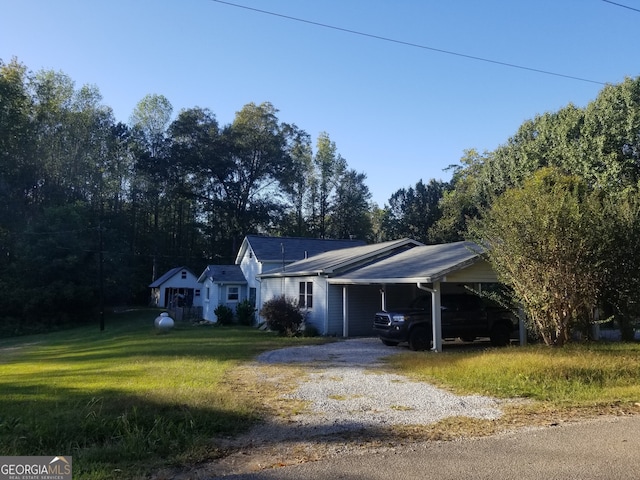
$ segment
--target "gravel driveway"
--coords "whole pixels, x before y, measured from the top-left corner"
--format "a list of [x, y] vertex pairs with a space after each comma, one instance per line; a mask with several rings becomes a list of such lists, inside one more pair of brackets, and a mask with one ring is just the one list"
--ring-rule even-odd
[[[154, 477], [163, 480], [209, 479], [318, 460], [357, 451], [385, 450], [392, 447], [379, 438], [393, 426], [412, 425], [429, 425], [452, 415], [494, 420], [502, 415], [499, 400], [481, 396], [457, 396], [423, 382], [414, 381], [400, 375], [389, 373], [383, 358], [406, 350], [384, 346], [378, 339], [364, 338], [347, 340], [321, 345], [295, 347], [266, 352], [258, 357], [255, 362], [247, 367], [255, 374], [258, 382], [269, 382], [278, 386], [278, 374], [288, 367], [303, 367], [305, 373], [292, 390], [288, 380], [280, 398], [304, 401], [307, 408], [297, 414], [275, 415], [255, 427], [245, 435], [219, 442], [218, 447], [229, 452], [225, 457], [180, 473]], [[284, 368], [274, 370], [280, 364]], [[415, 355], [430, 355], [425, 352]]]
[[290, 421], [306, 429], [308, 433], [329, 434], [375, 427], [379, 428], [397, 425], [424, 425], [434, 423], [451, 416], [461, 416], [485, 419], [494, 419], [501, 416], [498, 400], [477, 395], [467, 396], [457, 396], [426, 383], [414, 381], [403, 376], [386, 372], [382, 358], [404, 351], [402, 349], [385, 346], [376, 338], [348, 340], [322, 345], [287, 348], [264, 353], [256, 359], [259, 364], [300, 364], [308, 367], [308, 377], [299, 386], [296, 392], [286, 397], [308, 402], [308, 410], [292, 417]]

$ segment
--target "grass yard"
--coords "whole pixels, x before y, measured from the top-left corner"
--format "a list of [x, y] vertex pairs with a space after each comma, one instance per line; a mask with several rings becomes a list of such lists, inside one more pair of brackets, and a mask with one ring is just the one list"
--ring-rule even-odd
[[617, 415], [640, 414], [640, 344], [606, 343], [572, 344], [560, 349], [536, 345], [501, 348], [451, 350], [436, 354], [405, 353], [389, 358], [389, 366], [398, 373], [439, 386], [458, 394], [481, 394], [509, 400], [502, 406], [503, 416], [497, 420], [487, 420], [458, 417], [448, 418], [431, 427], [410, 426], [394, 428], [394, 433], [407, 441], [441, 440], [492, 435], [515, 428], [531, 426], [545, 426], [591, 418], [601, 415]]
[[495, 349], [461, 351], [424, 355], [403, 354], [392, 358], [390, 363], [404, 374], [450, 388], [458, 393], [476, 393], [502, 398], [526, 398], [542, 402], [557, 408], [605, 407], [615, 405], [637, 408], [640, 401], [640, 344], [636, 343], [604, 343], [574, 344], [555, 349], [539, 345], [519, 346]]
[[[321, 338], [283, 338], [248, 327], [205, 327], [179, 324], [167, 334], [152, 328], [158, 310], [141, 310], [108, 317], [104, 333], [95, 326], [0, 341], [0, 452], [4, 455], [72, 455], [75, 478], [95, 480], [148, 478], [149, 472], [165, 467], [190, 465], [223, 455], [211, 443], [213, 437], [235, 435], [247, 429], [266, 414], [291, 414], [292, 405], [287, 404], [278, 412], [278, 392], [264, 391], [244, 365], [262, 351], [288, 346], [329, 341]], [[406, 352], [389, 358], [390, 367], [399, 373], [436, 384], [459, 393], [533, 400], [525, 405], [515, 404], [500, 425], [534, 424], [538, 418], [548, 423], [550, 416], [640, 413], [640, 344], [602, 343], [573, 345], [560, 349], [535, 346], [447, 351], [443, 353]], [[410, 427], [396, 431], [407, 442], [413, 437], [446, 439], [455, 436], [490, 434], [500, 428], [498, 422], [452, 418], [425, 429]], [[280, 368], [269, 374], [285, 375]]]
[[209, 447], [209, 440], [215, 436], [236, 434], [246, 429], [262, 416], [264, 409], [253, 394], [238, 389], [228, 378], [228, 373], [236, 366], [263, 351], [291, 345], [326, 341], [320, 338], [288, 339], [247, 327], [208, 327], [177, 324], [169, 333], [161, 333], [152, 326], [158, 310], [140, 310], [107, 317], [105, 331], [100, 333], [98, 325], [43, 335], [37, 335], [0, 341], [0, 450], [3, 455], [73, 455], [74, 477], [86, 479], [142, 478], [152, 469], [165, 465], [177, 465], [214, 457], [219, 453]]

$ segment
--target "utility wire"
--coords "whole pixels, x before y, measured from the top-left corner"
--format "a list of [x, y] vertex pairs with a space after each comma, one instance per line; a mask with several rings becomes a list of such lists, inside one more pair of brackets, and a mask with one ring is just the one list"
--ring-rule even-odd
[[628, 9], [633, 11], [640, 12], [640, 9], [632, 7], [618, 3], [608, 0], [602, 0], [603, 2], [618, 6], [624, 8]]
[[445, 54], [508, 67], [554, 76], [590, 83], [601, 85], [607, 85], [607, 83], [590, 79], [539, 69], [511, 63], [494, 60], [428, 46], [363, 32], [358, 31], [327, 24], [304, 19], [259, 9], [221, 0], [211, 0], [213, 2], [277, 17], [343, 32], [384, 41]]

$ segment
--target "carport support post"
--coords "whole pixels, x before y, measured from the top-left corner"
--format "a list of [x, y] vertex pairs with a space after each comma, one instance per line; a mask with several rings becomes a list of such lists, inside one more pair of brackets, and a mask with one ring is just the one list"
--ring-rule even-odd
[[442, 339], [441, 316], [441, 301], [440, 282], [433, 282], [433, 289], [431, 290], [432, 300], [432, 322], [433, 342], [433, 346], [432, 350], [436, 352], [442, 352]]
[[343, 337], [348, 338], [349, 334], [349, 316], [348, 311], [349, 313], [348, 302], [348, 288], [345, 284], [342, 289], [343, 299]]

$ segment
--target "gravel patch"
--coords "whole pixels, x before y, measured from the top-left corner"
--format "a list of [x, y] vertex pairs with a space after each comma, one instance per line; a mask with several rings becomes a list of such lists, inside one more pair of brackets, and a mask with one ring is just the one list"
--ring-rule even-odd
[[386, 347], [377, 339], [352, 339], [324, 345], [296, 347], [267, 352], [257, 358], [258, 363], [275, 364], [297, 364], [310, 367], [308, 377], [299, 385], [297, 391], [285, 397], [308, 402], [308, 410], [292, 417], [289, 421], [316, 435], [338, 433], [373, 428], [383, 428], [398, 425], [429, 425], [448, 417], [459, 416], [483, 419], [496, 419], [502, 415], [497, 399], [477, 395], [467, 396], [458, 396], [423, 382], [414, 381], [400, 375], [384, 372], [382, 359], [403, 350]]
[[239, 437], [219, 440], [217, 446], [227, 451], [225, 457], [178, 472], [162, 472], [152, 478], [156, 480], [185, 480], [218, 478], [236, 474], [248, 474], [264, 469], [297, 464], [357, 452], [388, 452], [396, 448], [394, 441], [387, 436], [392, 426], [415, 425], [430, 425], [450, 416], [460, 416], [484, 419], [494, 419], [501, 416], [500, 404], [496, 399], [480, 396], [458, 396], [423, 382], [413, 381], [401, 375], [388, 373], [383, 359], [404, 350], [385, 346], [377, 339], [367, 338], [346, 340], [323, 345], [295, 347], [266, 352], [258, 357], [251, 367], [259, 382], [270, 382], [277, 387], [281, 380], [273, 370], [274, 365], [302, 367], [306, 375], [302, 376], [292, 393], [287, 379], [281, 398], [305, 401], [306, 407], [302, 413], [273, 416]]

